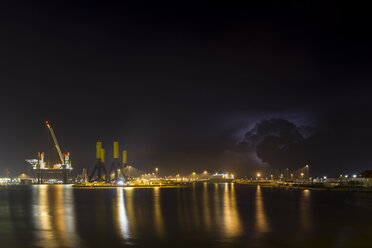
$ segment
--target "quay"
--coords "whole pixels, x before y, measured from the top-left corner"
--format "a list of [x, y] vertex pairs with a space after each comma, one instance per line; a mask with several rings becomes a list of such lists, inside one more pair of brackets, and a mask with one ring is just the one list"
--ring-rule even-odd
[[303, 183], [298, 183], [276, 182], [272, 182], [264, 181], [262, 182], [256, 181], [234, 180], [234, 183], [239, 184], [243, 184], [247, 185], [264, 187], [271, 188], [279, 188], [299, 190], [329, 191], [340, 192], [361, 192], [372, 193], [372, 188], [368, 187], [354, 186], [344, 186], [340, 185], [330, 186], [323, 184], [305, 182]]

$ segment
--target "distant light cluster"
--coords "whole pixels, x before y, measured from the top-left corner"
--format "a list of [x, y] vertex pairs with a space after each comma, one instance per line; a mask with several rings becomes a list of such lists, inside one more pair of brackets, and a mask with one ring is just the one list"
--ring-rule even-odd
[[20, 179], [18, 178], [10, 179], [12, 178], [0, 178], [0, 184], [10, 184], [14, 183], [15, 184], [20, 183]]

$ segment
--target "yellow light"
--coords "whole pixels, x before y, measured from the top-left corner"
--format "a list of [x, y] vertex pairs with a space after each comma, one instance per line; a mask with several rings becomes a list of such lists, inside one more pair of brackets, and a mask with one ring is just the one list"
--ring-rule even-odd
[[257, 173], [257, 177], [260, 177], [262, 175], [259, 173]]

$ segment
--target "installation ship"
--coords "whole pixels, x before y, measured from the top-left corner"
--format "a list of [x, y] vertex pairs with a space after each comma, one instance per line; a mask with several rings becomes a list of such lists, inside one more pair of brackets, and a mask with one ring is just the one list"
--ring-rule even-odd
[[33, 169], [37, 172], [37, 180], [38, 184], [43, 183], [43, 176], [45, 173], [52, 174], [58, 173], [62, 173], [63, 177], [63, 183], [68, 183], [68, 175], [71, 171], [73, 169], [71, 165], [70, 152], [64, 153], [62, 152], [55, 134], [53, 129], [47, 120], [46, 124], [49, 130], [55, 145], [57, 151], [59, 156], [60, 162], [50, 166], [44, 161], [44, 152], [38, 152], [38, 156], [37, 159], [26, 159], [27, 162], [31, 164]]

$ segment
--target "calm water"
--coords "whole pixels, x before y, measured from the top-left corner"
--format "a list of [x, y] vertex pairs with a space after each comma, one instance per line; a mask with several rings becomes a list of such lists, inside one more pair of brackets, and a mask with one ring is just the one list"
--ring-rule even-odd
[[160, 188], [144, 189], [75, 189], [70, 186], [59, 185], [53, 186], [42, 185], [0, 188], [0, 247], [162, 247], [336, 247], [372, 247], [372, 194], [362, 193], [303, 191], [263, 188], [245, 185], [223, 184], [199, 184], [189, 188], [171, 189]]

